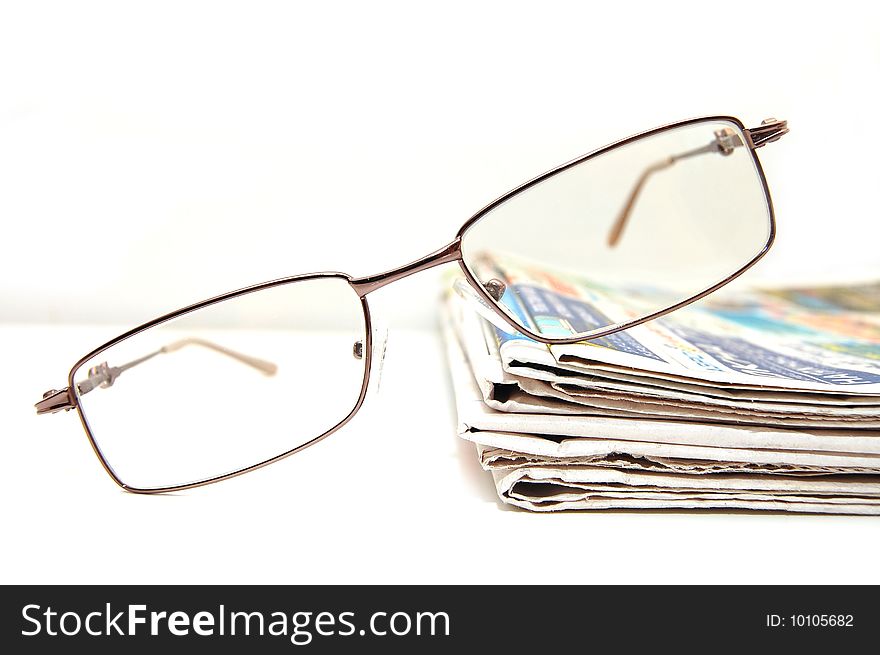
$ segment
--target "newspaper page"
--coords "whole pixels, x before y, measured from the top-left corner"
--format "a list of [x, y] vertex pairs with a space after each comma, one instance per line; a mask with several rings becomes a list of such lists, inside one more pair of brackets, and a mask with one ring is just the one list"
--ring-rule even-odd
[[[484, 377], [493, 387], [487, 391], [487, 401], [506, 411], [532, 411], [536, 402], [553, 413], [595, 413], [675, 417], [687, 420], [825, 427], [880, 428], [880, 283], [842, 289], [836, 294], [830, 289], [751, 292], [690, 306], [634, 328], [587, 342], [548, 346], [481, 321], [491, 361], [479, 362]], [[566, 325], [572, 334], [584, 328], [569, 318], [576, 313], [596, 312], [595, 306], [575, 293], [597, 295], [583, 290], [569, 278], [551, 278], [551, 283], [567, 290], [566, 296], [540, 287], [542, 302], [534, 300], [536, 285], [515, 297], [523, 319], [534, 326], [554, 324], [554, 336]], [[511, 293], [528, 286], [524, 272], [518, 272]], [[556, 275], [542, 271], [543, 278]]]
[[[507, 502], [534, 510], [616, 507], [709, 507], [873, 514], [880, 512], [880, 452], [877, 318], [880, 284], [858, 288], [756, 292], [660, 319], [665, 325], [644, 330], [632, 329], [596, 344], [551, 347], [496, 329], [454, 296], [448, 303], [449, 358], [458, 402], [461, 436], [476, 443], [481, 465], [492, 472], [500, 496]], [[683, 340], [684, 326], [703, 335]], [[736, 340], [722, 352], [710, 344], [726, 343], [724, 339]], [[672, 345], [690, 351], [686, 357], [672, 352]], [[663, 330], [679, 340], [657, 338]], [[721, 355], [736, 352], [736, 364]], [[805, 360], [815, 352], [823, 359]], [[793, 362], [796, 352], [804, 363]]]
[[553, 433], [557, 426], [543, 424], [544, 417], [537, 414], [509, 414], [486, 407], [455, 333], [448, 327], [446, 336], [459, 416], [459, 436], [475, 443], [481, 466], [492, 474], [500, 498], [507, 503], [537, 512], [576, 509], [742, 509], [828, 513], [880, 514], [880, 454], [840, 453], [833, 450], [799, 450], [707, 445], [693, 445], [699, 439], [667, 439], [670, 443], [659, 442], [648, 426], [627, 427], [627, 419], [609, 419], [566, 431], [583, 435]]
[[[538, 366], [547, 364], [564, 372], [599, 372], [609, 379], [652, 385], [671, 383], [696, 392], [707, 387], [723, 389], [722, 398], [743, 390], [770, 400], [778, 398], [777, 391], [799, 391], [810, 401], [812, 391], [821, 392], [825, 404], [829, 394], [839, 395], [841, 406], [862, 403], [880, 405], [880, 282], [841, 288], [741, 292], [733, 297], [718, 291], [707, 300], [621, 332], [585, 342], [547, 347], [519, 334], [499, 334], [503, 357], [508, 364], [524, 360]], [[507, 289], [501, 301], [532, 330], [559, 339], [610, 323], [606, 316], [634, 315], [640, 312], [616, 304], [607, 290], [570, 274], [511, 260], [493, 259], [493, 274], [503, 276]]]

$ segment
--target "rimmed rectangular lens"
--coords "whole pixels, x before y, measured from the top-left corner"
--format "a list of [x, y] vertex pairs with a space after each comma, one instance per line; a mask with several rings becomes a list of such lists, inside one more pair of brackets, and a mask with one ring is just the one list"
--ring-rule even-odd
[[655, 314], [690, 299], [719, 284], [749, 265], [769, 246], [772, 233], [771, 211], [760, 168], [740, 126], [728, 120], [706, 120], [660, 130], [593, 155], [528, 187], [489, 210], [462, 232], [462, 257], [467, 270], [511, 320], [532, 333], [556, 339], [583, 337]]
[[181, 486], [212, 479], [247, 468], [301, 447], [344, 422], [358, 406], [366, 379], [367, 347], [367, 321], [361, 300], [344, 277], [320, 276], [276, 285], [223, 300], [136, 334], [97, 353], [73, 372], [72, 381], [83, 416], [97, 449], [118, 480], [128, 487], [145, 490]]

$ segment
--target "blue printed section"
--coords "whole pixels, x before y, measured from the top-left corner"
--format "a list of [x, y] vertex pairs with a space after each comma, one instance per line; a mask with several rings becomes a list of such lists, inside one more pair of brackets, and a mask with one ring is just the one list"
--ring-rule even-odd
[[[553, 338], [566, 338], [578, 333], [586, 332], [611, 325], [612, 321], [592, 305], [582, 300], [570, 297], [538, 286], [526, 284], [515, 284], [508, 287], [502, 300], [525, 324], [545, 336]], [[615, 351], [644, 357], [663, 362], [663, 359], [645, 347], [626, 332], [618, 332], [608, 336], [590, 340], [591, 344], [599, 345]], [[514, 339], [528, 338], [521, 335], [506, 335], [498, 330], [500, 343]]]
[[666, 326], [696, 347], [706, 352], [731, 369], [748, 375], [806, 381], [845, 386], [876, 383], [880, 382], [880, 375], [858, 371], [824, 366], [817, 362], [787, 355], [767, 349], [737, 337], [725, 337], [708, 334], [701, 331], [672, 325], [669, 321]]
[[[507, 287], [501, 299], [501, 304], [505, 305], [516, 317], [520, 323], [534, 330], [533, 322], [524, 309], [517, 298], [516, 294], [512, 292], [510, 287]], [[494, 329], [498, 340], [499, 346], [509, 341], [520, 340], [532, 341], [530, 338], [519, 332], [512, 334], [506, 332], [496, 327]]]
[[781, 317], [777, 317], [769, 314], [760, 307], [754, 306], [737, 309], [733, 308], [726, 308], [720, 309], [712, 308], [705, 310], [712, 314], [717, 315], [723, 319], [754, 330], [778, 334], [808, 337], [819, 334], [816, 330], [799, 324]]

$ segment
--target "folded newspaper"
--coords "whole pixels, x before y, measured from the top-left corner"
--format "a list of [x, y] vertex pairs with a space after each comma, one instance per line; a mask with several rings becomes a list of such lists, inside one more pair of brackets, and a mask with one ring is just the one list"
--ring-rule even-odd
[[[499, 329], [482, 318], [467, 301], [451, 293], [447, 302], [446, 336], [459, 416], [459, 436], [475, 443], [480, 464], [493, 475], [499, 496], [507, 503], [535, 511], [617, 508], [704, 508], [862, 514], [880, 514], [880, 283], [853, 286], [749, 291], [708, 300], [628, 330], [588, 342], [548, 346]], [[555, 336], [568, 322], [563, 314], [592, 312], [597, 290], [569, 276], [540, 270], [541, 285], [531, 283], [528, 267], [519, 269], [507, 292], [515, 293], [533, 328], [552, 324]], [[554, 275], [560, 284], [545, 284]]]

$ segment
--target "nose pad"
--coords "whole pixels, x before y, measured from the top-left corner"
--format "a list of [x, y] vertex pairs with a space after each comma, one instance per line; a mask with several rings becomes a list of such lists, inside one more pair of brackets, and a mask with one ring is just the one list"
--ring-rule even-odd
[[375, 393], [379, 392], [381, 388], [382, 376], [387, 349], [388, 337], [388, 330], [385, 326], [373, 327], [371, 370], [371, 379], [375, 379]]
[[[388, 330], [384, 327], [374, 327], [372, 335], [372, 350], [370, 378], [375, 383], [371, 385], [377, 394], [380, 390], [388, 339]], [[363, 359], [364, 353], [364, 345], [363, 340], [356, 340], [353, 345], [352, 354], [355, 359]]]
[[[465, 300], [470, 308], [487, 321], [505, 333], [513, 335], [518, 334], [516, 329], [498, 314], [497, 310], [490, 306], [484, 298], [477, 294], [470, 284], [464, 278], [457, 278], [453, 284], [453, 288], [457, 294]], [[500, 281], [494, 280], [490, 282], [498, 282], [498, 284], [503, 285]], [[487, 289], [491, 296], [495, 297], [493, 293]], [[494, 291], [498, 292], [498, 287], [494, 287]]]
[[488, 294], [496, 301], [500, 301], [506, 291], [506, 287], [505, 283], [497, 279], [494, 278], [483, 284]]

